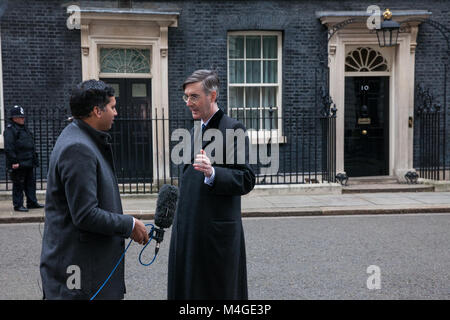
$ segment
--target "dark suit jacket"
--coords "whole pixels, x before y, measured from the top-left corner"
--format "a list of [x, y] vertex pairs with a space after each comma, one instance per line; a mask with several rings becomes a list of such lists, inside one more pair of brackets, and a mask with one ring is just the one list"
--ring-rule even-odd
[[[90, 299], [110, 273], [124, 251], [124, 239], [130, 236], [133, 224], [133, 217], [123, 214], [120, 195], [116, 178], [111, 147], [108, 142], [109, 134], [94, 129], [81, 120], [76, 120], [65, 128], [57, 140], [50, 159], [47, 183], [45, 210], [45, 221], [40, 268], [45, 299]], [[123, 260], [108, 283], [97, 296], [96, 299], [123, 299], [125, 290], [124, 275], [124, 262]], [[73, 275], [70, 266], [79, 266], [81, 280], [81, 289], [72, 289], [67, 286], [67, 279]]]
[[37, 155], [33, 136], [30, 130], [24, 125], [20, 125], [12, 121], [7, 126], [4, 132], [4, 137], [6, 161], [6, 165], [7, 169], [11, 170], [13, 164], [19, 163], [20, 168], [28, 168], [37, 167], [39, 163]]
[[[168, 299], [248, 299], [246, 264], [245, 243], [241, 217], [241, 196], [251, 191], [255, 184], [255, 176], [248, 163], [248, 154], [245, 164], [213, 164], [215, 171], [215, 177], [213, 185], [209, 186], [204, 183], [204, 174], [193, 169], [192, 164], [185, 164], [181, 178], [179, 199], [172, 229], [169, 257], [168, 276]], [[227, 129], [245, 129], [241, 123], [225, 115], [220, 109], [208, 123], [207, 129], [212, 128], [220, 130], [225, 138]], [[203, 149], [209, 144], [204, 142]], [[224, 155], [226, 146], [224, 141]]]

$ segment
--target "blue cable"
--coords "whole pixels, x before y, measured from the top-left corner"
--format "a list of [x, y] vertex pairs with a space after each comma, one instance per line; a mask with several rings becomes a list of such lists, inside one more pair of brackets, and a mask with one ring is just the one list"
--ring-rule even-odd
[[[147, 243], [142, 249], [139, 255], [139, 261], [141, 265], [145, 266], [149, 266], [153, 263], [156, 258], [157, 253], [155, 251], [155, 254], [152, 260], [147, 264], [143, 263], [141, 259], [141, 256], [144, 250], [145, 250], [153, 236], [153, 233], [151, 232], [152, 235], [151, 237]], [[154, 227], [152, 227], [152, 231]]]
[[[124, 257], [126, 253], [132, 242], [132, 240], [130, 240], [122, 255], [109, 275], [97, 292], [90, 298], [91, 302], [98, 294], [103, 288], [109, 280]], [[153, 237], [153, 233], [154, 225], [152, 224], [147, 224], [144, 226], [152, 226], [150, 233], [151, 234], [150, 238], [143, 248], [142, 249], [139, 255], [139, 261], [141, 265], [145, 266], [149, 266], [155, 261], [156, 257], [156, 252], [150, 263], [146, 264], [144, 264], [141, 260], [141, 256], [143, 252], [151, 241]]]

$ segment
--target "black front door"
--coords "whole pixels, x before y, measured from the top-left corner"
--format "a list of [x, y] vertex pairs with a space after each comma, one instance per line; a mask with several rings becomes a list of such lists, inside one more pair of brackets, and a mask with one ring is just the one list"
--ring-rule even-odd
[[121, 79], [107, 78], [102, 80], [114, 87], [117, 103], [116, 107], [118, 115], [115, 119], [114, 124], [110, 132], [113, 139], [113, 150], [115, 157], [115, 163], [118, 178], [120, 182], [136, 181], [135, 177], [140, 182], [151, 182], [153, 175], [152, 127], [151, 90], [151, 79]]
[[345, 84], [345, 126], [344, 149], [344, 167], [345, 171], [349, 177], [389, 175], [389, 77], [346, 77]]

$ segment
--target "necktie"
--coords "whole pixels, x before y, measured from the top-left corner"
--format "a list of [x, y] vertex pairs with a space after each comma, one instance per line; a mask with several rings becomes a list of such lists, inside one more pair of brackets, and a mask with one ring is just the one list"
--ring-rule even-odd
[[202, 124], [202, 134], [203, 134], [206, 128], [206, 125], [204, 124]]

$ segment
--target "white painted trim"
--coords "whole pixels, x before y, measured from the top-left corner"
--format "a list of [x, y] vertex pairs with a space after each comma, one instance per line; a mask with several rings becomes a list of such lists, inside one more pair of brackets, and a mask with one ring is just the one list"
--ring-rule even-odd
[[[358, 44], [359, 45], [351, 44], [347, 44], [345, 52], [345, 57], [347, 57], [349, 53], [358, 48], [362, 47], [366, 48], [370, 48], [377, 51], [386, 59], [388, 66], [388, 71], [379, 71], [363, 72], [349, 71], [345, 71], [345, 76], [357, 77], [360, 76], [390, 76], [391, 74], [393, 62], [393, 48], [379, 48], [378, 44], [374, 45], [368, 44], [364, 45]], [[345, 64], [345, 59], [344, 62]]]
[[147, 74], [141, 73], [137, 74], [129, 73], [101, 73], [100, 71], [99, 76], [99, 78], [138, 78], [151, 79], [152, 77], [151, 73]]
[[[227, 83], [227, 97], [229, 98], [229, 87], [276, 87], [278, 91], [277, 97], [278, 117], [278, 129], [270, 131], [271, 130], [259, 130], [258, 134], [258, 138], [256, 138], [256, 130], [251, 130], [253, 132], [250, 139], [251, 143], [255, 144], [259, 143], [266, 144], [269, 138], [260, 138], [263, 137], [273, 137], [272, 140], [275, 140], [275, 143], [286, 143], [286, 137], [282, 135], [283, 122], [282, 113], [283, 108], [282, 103], [282, 78], [283, 74], [282, 63], [282, 32], [276, 31], [259, 31], [255, 30], [253, 31], [229, 31], [227, 34], [227, 78], [230, 79], [229, 68], [229, 36], [244, 35], [242, 36], [253, 35], [264, 36], [268, 35], [273, 36], [277, 36], [277, 59], [267, 59], [270, 60], [277, 60], [277, 65], [278, 71], [277, 73], [278, 79], [277, 83], [263, 83], [235, 84]], [[244, 61], [251, 60], [260, 61], [263, 59], [249, 59], [245, 58], [245, 52], [244, 54]], [[228, 115], [230, 115], [229, 101], [228, 99], [227, 104]], [[275, 135], [272, 132], [277, 131]]]
[[[404, 181], [404, 174], [412, 169], [413, 145], [413, 128], [408, 128], [408, 117], [413, 116], [414, 86], [414, 71], [416, 35], [417, 26], [413, 26], [407, 32], [399, 34], [398, 45], [393, 48], [379, 48], [391, 64], [390, 72], [376, 73], [363, 73], [372, 76], [379, 75], [390, 75], [389, 117], [389, 176], [396, 176], [399, 181]], [[357, 73], [345, 72], [345, 59], [347, 52], [356, 46], [379, 46], [376, 34], [370, 34], [366, 26], [358, 24], [347, 30], [343, 29], [334, 35], [329, 44], [330, 90], [330, 94], [336, 104], [337, 110], [336, 137], [336, 166], [337, 172], [344, 172], [344, 130], [345, 110], [344, 106], [345, 92], [345, 76], [357, 76]], [[331, 51], [331, 47], [336, 50]]]
[[0, 29], [0, 119], [3, 121], [0, 121], [0, 149], [4, 149], [4, 140], [3, 133], [5, 128], [4, 127], [6, 121], [5, 117], [6, 113], [4, 109], [3, 86], [3, 77], [2, 62], [2, 58], [1, 37], [1, 27]]
[[280, 130], [275, 129], [269, 130], [257, 130], [249, 129], [248, 132], [249, 140], [251, 144], [262, 144], [266, 145], [269, 143], [274, 143], [278, 144], [287, 143], [287, 139], [286, 137], [279, 134]]
[[[81, 41], [82, 63], [82, 77], [83, 81], [90, 79], [99, 79], [100, 77], [117, 78], [152, 78], [151, 88], [152, 106], [152, 117], [168, 119], [169, 112], [168, 71], [168, 26], [177, 26], [178, 15], [133, 14], [118, 12], [94, 12], [81, 10]], [[104, 47], [133, 48], [146, 48], [151, 50], [150, 59], [150, 74], [120, 74], [100, 73], [99, 49]], [[152, 126], [152, 148], [159, 151], [154, 153], [153, 166], [154, 177], [156, 181], [156, 175], [170, 177], [169, 126]]]

